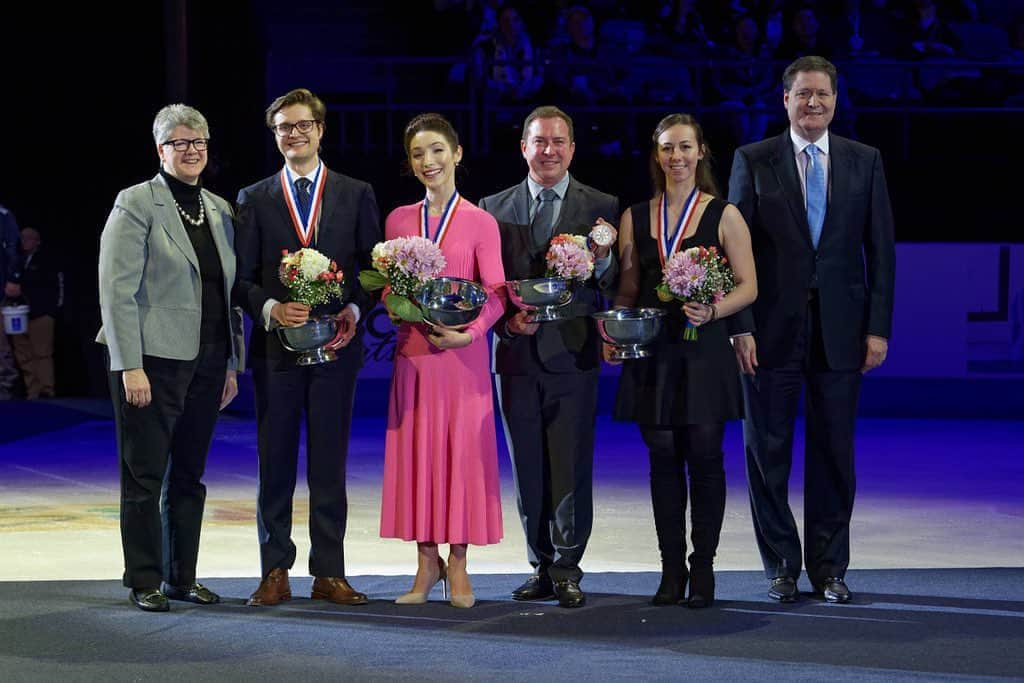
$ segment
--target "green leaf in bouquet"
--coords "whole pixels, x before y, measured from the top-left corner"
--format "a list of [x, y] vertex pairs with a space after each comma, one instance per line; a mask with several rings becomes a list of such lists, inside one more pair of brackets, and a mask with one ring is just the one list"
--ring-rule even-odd
[[359, 272], [358, 278], [363, 289], [367, 291], [372, 291], [383, 288], [387, 283], [385, 276], [376, 270], [364, 269]]
[[422, 312], [418, 305], [407, 298], [403, 296], [395, 294], [388, 294], [385, 298], [385, 304], [387, 308], [391, 313], [408, 322], [420, 322], [424, 320]]
[[668, 302], [677, 298], [666, 283], [663, 282], [655, 287], [658, 299], [663, 302]]

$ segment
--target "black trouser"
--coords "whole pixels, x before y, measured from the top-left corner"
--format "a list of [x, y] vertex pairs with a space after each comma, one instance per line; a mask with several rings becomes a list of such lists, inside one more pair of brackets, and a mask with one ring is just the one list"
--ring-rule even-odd
[[143, 356], [143, 366], [151, 387], [152, 401], [147, 407], [139, 408], [126, 403], [121, 371], [109, 371], [108, 376], [114, 410], [121, 483], [121, 528], [125, 567], [123, 584], [134, 589], [159, 587], [161, 580], [176, 586], [190, 585], [195, 581], [197, 559], [206, 489], [201, 480], [219, 409], [226, 373], [226, 342], [201, 345], [197, 359], [185, 361]]
[[761, 367], [753, 377], [743, 375], [745, 406], [744, 436], [749, 489], [755, 534], [767, 577], [798, 577], [801, 569], [801, 546], [796, 524], [787, 500], [795, 421], [802, 386], [805, 390], [804, 562], [810, 579], [814, 585], [829, 577], [843, 577], [849, 563], [849, 529], [855, 493], [854, 433], [861, 378], [859, 370], [837, 371], [828, 369], [822, 338], [816, 297], [808, 302], [806, 321], [795, 341], [793, 351], [785, 366], [769, 369]]
[[307, 466], [306, 475], [310, 499], [309, 524], [311, 547], [308, 572], [315, 577], [345, 577], [343, 542], [347, 523], [346, 466], [357, 370], [346, 358], [319, 365], [303, 367], [293, 365], [290, 359], [282, 361], [254, 358], [252, 362], [258, 430], [259, 476], [257, 515], [262, 573], [264, 577], [275, 568], [290, 569], [296, 560], [296, 547], [291, 538], [294, 489], [296, 485], [300, 430], [305, 421]]
[[593, 518], [593, 456], [598, 376], [596, 372], [577, 374], [501, 375], [500, 380], [500, 400], [512, 457], [518, 507], [526, 538], [529, 562], [540, 573], [546, 573], [555, 581], [567, 579], [579, 582], [583, 575], [579, 565], [591, 533]]
[[717, 423], [667, 428], [640, 425], [641, 435], [649, 450], [651, 498], [656, 530], [664, 575], [681, 581], [687, 574], [685, 560], [687, 547], [685, 513], [688, 487], [691, 512], [691, 538], [693, 551], [688, 558], [692, 568], [711, 569], [718, 546], [725, 512], [726, 487], [722, 447], [725, 424]]

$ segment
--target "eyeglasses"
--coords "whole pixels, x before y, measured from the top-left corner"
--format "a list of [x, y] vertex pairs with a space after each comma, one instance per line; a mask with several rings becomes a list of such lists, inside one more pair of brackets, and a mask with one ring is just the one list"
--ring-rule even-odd
[[281, 123], [271, 126], [277, 135], [284, 137], [292, 134], [293, 130], [297, 129], [299, 133], [305, 134], [311, 132], [315, 125], [321, 122], [317, 120], [301, 120], [294, 123]]
[[172, 146], [175, 151], [180, 152], [186, 152], [191, 145], [197, 151], [207, 151], [209, 144], [209, 138], [197, 138], [195, 139], [174, 139], [165, 141], [161, 144], [164, 146]]

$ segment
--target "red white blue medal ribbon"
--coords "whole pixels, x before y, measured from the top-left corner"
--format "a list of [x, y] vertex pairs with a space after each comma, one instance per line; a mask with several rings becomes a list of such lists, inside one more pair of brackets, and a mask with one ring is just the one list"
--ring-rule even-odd
[[428, 215], [429, 203], [426, 198], [423, 200], [420, 215], [420, 235], [425, 238], [433, 241], [436, 245], [440, 246], [445, 236], [461, 200], [461, 198], [457, 190], [456, 190], [448, 201], [441, 216], [437, 231], [432, 238], [429, 231]]
[[660, 198], [658, 216], [659, 220], [658, 237], [659, 255], [663, 266], [679, 248], [683, 241], [683, 237], [686, 233], [689, 223], [693, 216], [701, 194], [695, 186], [684, 204], [673, 234], [669, 235], [668, 229], [668, 210], [665, 192]]
[[291, 174], [287, 167], [283, 168], [280, 175], [280, 180], [287, 208], [297, 236], [303, 247], [308, 247], [312, 240], [320, 218], [323, 193], [325, 185], [326, 173], [326, 166], [320, 161], [311, 188], [311, 202], [309, 215], [304, 218], [301, 214], [297, 197], [297, 192], [291, 179]]

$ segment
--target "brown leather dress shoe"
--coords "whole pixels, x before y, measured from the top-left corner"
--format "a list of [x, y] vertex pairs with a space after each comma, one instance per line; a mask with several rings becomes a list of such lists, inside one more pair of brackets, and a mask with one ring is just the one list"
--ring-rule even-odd
[[262, 580], [258, 588], [249, 598], [246, 604], [250, 606], [272, 606], [292, 598], [287, 569], [275, 568]]
[[311, 595], [312, 599], [327, 600], [333, 603], [345, 605], [362, 605], [368, 603], [367, 596], [353, 589], [344, 577], [317, 577], [313, 584]]

